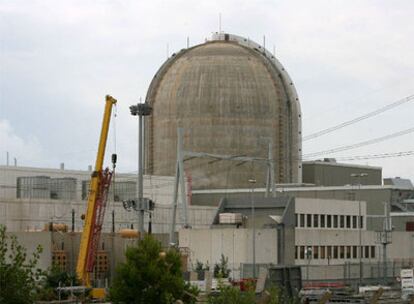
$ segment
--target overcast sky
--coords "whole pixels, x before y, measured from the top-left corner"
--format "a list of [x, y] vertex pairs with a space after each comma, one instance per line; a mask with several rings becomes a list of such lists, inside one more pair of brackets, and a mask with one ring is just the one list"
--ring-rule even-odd
[[[219, 29], [219, 14], [221, 13], [223, 31], [247, 37], [260, 43], [266, 35], [266, 45], [271, 52], [275, 46], [277, 57], [291, 76], [298, 92], [302, 108], [304, 135], [332, 126], [379, 108], [414, 93], [414, 1], [334, 1], [330, 0], [296, 1], [175, 1], [36, 1], [0, 0], [0, 164], [6, 164], [6, 151], [10, 152], [10, 159], [17, 158], [18, 165], [57, 168], [62, 161], [68, 169], [86, 169], [88, 164], [94, 164], [105, 95], [110, 94], [118, 99], [116, 133], [112, 126], [108, 147], [108, 155], [115, 150], [115, 135], [120, 172], [134, 172], [137, 166], [137, 122], [129, 114], [128, 107], [144, 97], [154, 74], [167, 57], [167, 44], [170, 54], [186, 47], [187, 36], [191, 45], [202, 43]], [[414, 127], [414, 102], [409, 102], [385, 113], [325, 136], [304, 142], [304, 154], [364, 141]], [[320, 157], [348, 157], [414, 150], [414, 132], [380, 143]], [[383, 166], [383, 176], [397, 176], [414, 178], [414, 155], [403, 157], [380, 159], [369, 159], [346, 162]]]

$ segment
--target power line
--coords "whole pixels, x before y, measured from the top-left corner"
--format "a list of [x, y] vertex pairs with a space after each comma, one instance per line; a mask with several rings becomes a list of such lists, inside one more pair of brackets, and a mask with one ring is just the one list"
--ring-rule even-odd
[[[343, 156], [335, 157], [336, 160], [346, 161], [357, 160], [368, 160], [372, 159], [391, 158], [411, 156], [413, 156], [414, 155], [414, 151], [399, 151], [401, 152], [396, 152], [377, 154], [364, 155], [350, 156]], [[304, 160], [307, 161], [313, 161], [311, 160]]]
[[414, 132], [414, 128], [411, 128], [404, 130], [390, 134], [380, 137], [365, 141], [350, 145], [343, 146], [335, 148], [307, 154], [304, 154], [303, 157], [312, 157], [339, 152], [357, 148], [368, 145], [374, 144], [385, 141], [389, 139], [395, 138], [401, 136]]
[[364, 120], [375, 116], [392, 109], [406, 103], [411, 101], [414, 100], [414, 95], [410, 95], [402, 99], [382, 107], [378, 109], [358, 117], [329, 128], [321, 130], [317, 132], [304, 136], [302, 140], [305, 141], [313, 139], [340, 129], [353, 124]]

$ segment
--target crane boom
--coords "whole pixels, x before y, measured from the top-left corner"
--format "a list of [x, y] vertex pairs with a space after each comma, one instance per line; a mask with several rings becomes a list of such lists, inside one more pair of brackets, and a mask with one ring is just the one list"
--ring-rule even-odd
[[108, 168], [103, 171], [103, 164], [111, 116], [113, 106], [118, 101], [107, 94], [98, 149], [95, 166], [94, 170], [91, 177], [86, 214], [83, 230], [81, 237], [79, 252], [76, 271], [78, 277], [86, 287], [91, 287], [90, 274], [93, 270], [94, 263], [104, 216], [107, 197], [112, 175]]

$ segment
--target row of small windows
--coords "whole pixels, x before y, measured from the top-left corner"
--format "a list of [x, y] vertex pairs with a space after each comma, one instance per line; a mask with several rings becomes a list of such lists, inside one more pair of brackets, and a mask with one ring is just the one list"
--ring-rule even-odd
[[[319, 214], [306, 214], [300, 213], [295, 215], [295, 226], [301, 228], [340, 228], [357, 229], [358, 227], [362, 229], [364, 225], [364, 216], [348, 215], [341, 215]], [[358, 225], [358, 216], [360, 220]]]
[[360, 255], [359, 252], [360, 250], [362, 258], [375, 258], [376, 254], [376, 246], [361, 246], [359, 251], [359, 246], [295, 246], [295, 259], [309, 260], [310, 259], [358, 259]]

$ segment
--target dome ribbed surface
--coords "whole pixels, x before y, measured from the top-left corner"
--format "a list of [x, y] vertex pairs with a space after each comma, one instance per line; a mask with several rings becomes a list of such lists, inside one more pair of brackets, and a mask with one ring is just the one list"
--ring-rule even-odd
[[[269, 141], [272, 145], [276, 182], [298, 182], [300, 166], [299, 157], [300, 151], [300, 112], [286, 86], [288, 85], [280, 70], [260, 51], [229, 41], [212, 41], [182, 51], [170, 59], [163, 65], [155, 76], [148, 91], [146, 100], [153, 108], [153, 114], [146, 119], [145, 144], [145, 174], [162, 175], [175, 175], [177, 148], [177, 127], [184, 128], [184, 150], [228, 155], [249, 156], [267, 158]], [[255, 178], [260, 188], [266, 181], [266, 162], [253, 162], [222, 161], [195, 158], [185, 162], [186, 171], [191, 175], [193, 189], [222, 188], [238, 188], [249, 187], [248, 179]]]

